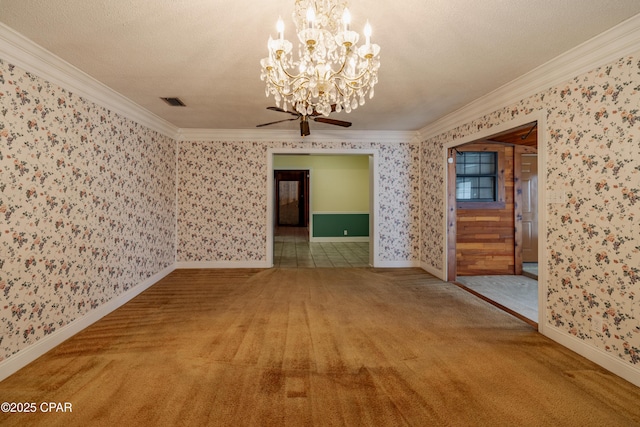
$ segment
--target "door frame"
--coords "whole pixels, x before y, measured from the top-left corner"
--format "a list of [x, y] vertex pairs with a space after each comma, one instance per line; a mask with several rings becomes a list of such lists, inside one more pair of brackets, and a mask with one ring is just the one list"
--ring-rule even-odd
[[[302, 225], [297, 225], [300, 227], [309, 227], [310, 197], [310, 169], [297, 169], [279, 168], [274, 171], [274, 188], [276, 200], [277, 201], [279, 192], [277, 185], [279, 181], [276, 177], [277, 172], [292, 173], [299, 173], [303, 176], [301, 189], [303, 205], [298, 209], [302, 209], [298, 216]], [[274, 216], [274, 226], [280, 226], [278, 218], [279, 218], [279, 202], [274, 204], [275, 209]]]
[[[524, 146], [514, 146], [514, 198], [515, 226], [516, 224], [515, 241], [516, 245], [515, 252], [515, 275], [523, 275], [523, 270], [524, 256], [522, 242], [523, 244], [523, 230], [522, 217], [523, 213], [522, 208], [523, 201], [522, 184], [522, 157], [526, 155], [537, 155], [537, 147], [535, 152], [528, 147]], [[537, 195], [537, 203], [540, 203], [539, 193]], [[536, 218], [536, 223], [538, 222], [538, 218]], [[537, 194], [537, 186], [536, 187]]]
[[[547, 247], [546, 234], [547, 223], [546, 202], [546, 149], [545, 140], [546, 118], [543, 110], [537, 110], [525, 115], [516, 117], [511, 120], [489, 128], [485, 128], [478, 132], [459, 139], [452, 140], [443, 144], [442, 157], [442, 162], [444, 169], [445, 184], [443, 190], [443, 199], [445, 203], [443, 227], [444, 227], [443, 256], [443, 277], [445, 281], [451, 281], [455, 277], [456, 249], [456, 234], [457, 230], [456, 221], [457, 208], [455, 199], [455, 175], [451, 178], [455, 171], [448, 162], [448, 158], [455, 147], [471, 143], [475, 141], [488, 138], [493, 135], [536, 121], [538, 128], [537, 137], [538, 157], [537, 161], [538, 169], [538, 227], [539, 231], [538, 250], [539, 267], [538, 274], [538, 329], [541, 333], [547, 324], [545, 307], [547, 287], [546, 283], [547, 271], [547, 258], [545, 248]], [[453, 189], [450, 183], [454, 183]]]
[[[378, 235], [379, 225], [378, 219], [376, 214], [379, 210], [378, 189], [378, 150], [372, 149], [325, 149], [303, 148], [267, 148], [267, 246], [266, 261], [268, 266], [273, 267], [274, 252], [273, 254], [275, 214], [275, 194], [274, 189], [275, 185], [273, 159], [274, 155], [288, 154], [297, 155], [313, 154], [322, 155], [364, 155], [369, 156], [369, 219], [370, 223], [369, 238], [369, 264], [373, 267], [379, 266], [380, 262], [378, 257], [379, 237]], [[313, 223], [312, 216], [310, 211], [309, 226], [311, 231]]]

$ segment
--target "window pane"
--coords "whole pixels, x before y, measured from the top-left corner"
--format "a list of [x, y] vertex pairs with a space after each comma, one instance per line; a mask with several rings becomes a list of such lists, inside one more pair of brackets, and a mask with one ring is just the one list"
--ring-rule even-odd
[[461, 152], [456, 155], [456, 199], [466, 201], [496, 201], [497, 166], [497, 153], [493, 152], [469, 152]]
[[495, 165], [492, 163], [484, 163], [480, 165], [480, 169], [479, 173], [484, 175], [489, 174], [494, 174], [495, 172]]
[[471, 183], [470, 184], [472, 188], [477, 188], [479, 185], [479, 178], [477, 177], [467, 177], [466, 180]]
[[480, 162], [480, 155], [483, 153], [475, 152], [465, 152], [464, 155], [465, 159], [465, 163], [470, 164], [479, 164]]
[[479, 180], [479, 187], [486, 188], [492, 188], [494, 187], [494, 183], [495, 181], [493, 177], [480, 177]]
[[494, 193], [493, 188], [481, 188], [479, 192], [479, 198], [482, 199], [487, 199], [493, 201], [494, 199]]
[[470, 183], [466, 182], [464, 178], [457, 178], [456, 183], [456, 198], [459, 200], [466, 200], [470, 199], [471, 195], [471, 192]]
[[466, 163], [464, 168], [464, 172], [463, 172], [465, 175], [478, 174], [480, 173], [480, 165], [476, 163]]
[[484, 153], [480, 153], [480, 162], [483, 163], [494, 163], [495, 159], [495, 152], [482, 152]]

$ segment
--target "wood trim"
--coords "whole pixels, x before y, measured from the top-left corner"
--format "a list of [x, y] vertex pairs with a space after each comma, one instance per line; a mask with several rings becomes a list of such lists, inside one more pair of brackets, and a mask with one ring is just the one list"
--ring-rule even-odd
[[523, 250], [522, 246], [523, 242], [522, 225], [522, 154], [537, 154], [538, 152], [537, 147], [516, 145], [514, 149], [514, 222], [515, 228], [514, 233], [515, 243], [514, 247], [515, 263], [515, 274], [520, 275], [524, 274], [522, 269], [523, 261]]
[[452, 163], [448, 163], [447, 174], [447, 200], [448, 198], [447, 220], [447, 281], [453, 281], [456, 279], [457, 265], [456, 253], [457, 231], [457, 215], [456, 192], [455, 184], [456, 180], [456, 158], [454, 149], [450, 149], [449, 158], [453, 159]]
[[525, 151], [523, 146], [515, 146], [514, 149], [513, 171], [514, 189], [514, 257], [515, 275], [521, 275], [523, 271], [523, 264], [522, 241], [523, 237], [522, 232], [522, 184], [521, 180], [522, 170], [522, 161], [521, 154]]
[[303, 209], [304, 207], [303, 216], [303, 222], [305, 227], [309, 227], [310, 209], [310, 170], [306, 169], [303, 178], [304, 184], [303, 192], [304, 201]]
[[[468, 202], [456, 201], [457, 207], [458, 209], [462, 210], [469, 209], [467, 210], [478, 209], [488, 209], [486, 210], [495, 209], [505, 209], [506, 205], [504, 200], [500, 201], [492, 202]], [[504, 198], [504, 184], [502, 184], [502, 188], [503, 196]], [[498, 186], [501, 186], [500, 181], [501, 181], [500, 177], [498, 179]], [[503, 178], [501, 182], [505, 182]]]

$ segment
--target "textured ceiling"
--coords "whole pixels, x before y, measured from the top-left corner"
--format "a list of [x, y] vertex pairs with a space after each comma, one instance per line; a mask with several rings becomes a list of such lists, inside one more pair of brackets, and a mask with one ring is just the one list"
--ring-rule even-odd
[[[274, 0], [249, 2], [205, 0], [0, 0], [0, 21], [150, 111], [181, 128], [232, 129], [253, 129], [257, 124], [287, 118], [281, 113], [265, 110], [274, 100], [265, 97], [259, 62], [265, 55], [268, 35], [276, 35], [275, 22], [281, 15], [290, 31], [294, 0]], [[353, 18], [352, 28], [361, 30], [368, 18], [373, 28], [373, 41], [381, 46], [381, 68], [375, 97], [352, 113], [332, 114], [331, 118], [352, 121], [357, 130], [417, 130], [503, 85], [640, 12], [640, 0], [407, 0], [403, 2], [352, 0], [349, 5]], [[184, 108], [168, 107], [159, 97], [178, 96], [188, 105]], [[271, 128], [296, 129], [296, 122], [288, 122]], [[314, 123], [314, 128], [337, 129], [329, 125]]]

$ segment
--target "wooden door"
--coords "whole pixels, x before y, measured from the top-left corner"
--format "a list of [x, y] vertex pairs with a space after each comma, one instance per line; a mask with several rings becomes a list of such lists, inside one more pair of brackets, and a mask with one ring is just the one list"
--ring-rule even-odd
[[278, 226], [308, 226], [308, 207], [307, 203], [308, 185], [308, 171], [299, 170], [297, 171], [275, 171], [276, 216]]
[[537, 215], [538, 209], [538, 186], [537, 163], [537, 155], [533, 154], [523, 154], [521, 162], [522, 168], [521, 176], [522, 194], [522, 258], [523, 262], [538, 262], [538, 219]]

